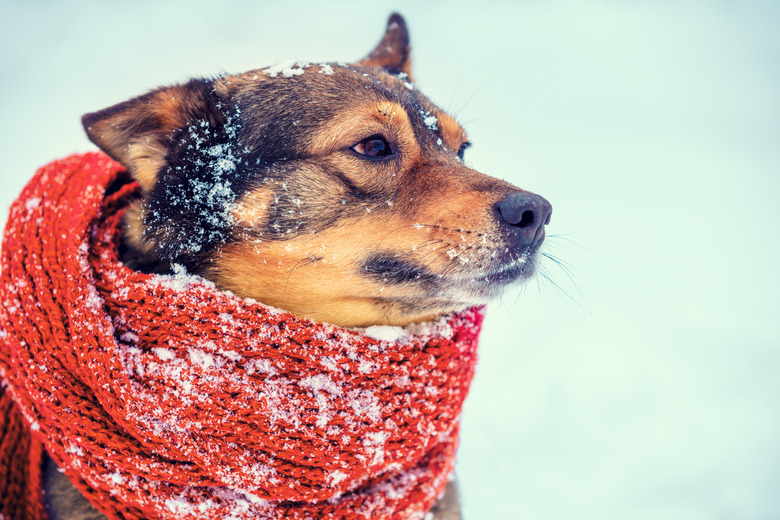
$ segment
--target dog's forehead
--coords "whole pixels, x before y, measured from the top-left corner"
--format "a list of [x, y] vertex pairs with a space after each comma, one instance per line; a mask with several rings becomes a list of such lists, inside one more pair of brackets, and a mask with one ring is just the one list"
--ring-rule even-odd
[[465, 133], [457, 122], [428, 99], [403, 73], [398, 75], [388, 73], [381, 69], [341, 63], [312, 64], [297, 62], [283, 62], [277, 65], [223, 78], [216, 86], [217, 92], [229, 95], [237, 105], [245, 122], [253, 126], [286, 125], [294, 136], [296, 128], [309, 129], [332, 120], [338, 113], [366, 105], [372, 105], [385, 101], [401, 107], [415, 124], [425, 126], [432, 130], [445, 132], [455, 140], [465, 140]]

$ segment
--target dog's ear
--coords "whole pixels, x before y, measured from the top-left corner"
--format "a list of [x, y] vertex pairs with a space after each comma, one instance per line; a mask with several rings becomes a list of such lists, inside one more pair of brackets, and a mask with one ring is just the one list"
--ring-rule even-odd
[[382, 68], [393, 74], [404, 73], [411, 78], [411, 58], [409, 36], [405, 21], [399, 13], [393, 13], [389, 18], [385, 34], [377, 46], [368, 56], [357, 63], [358, 65]]
[[124, 165], [145, 192], [150, 192], [155, 185], [160, 172], [165, 165], [173, 133], [193, 121], [204, 121], [212, 123], [224, 116], [218, 109], [212, 82], [207, 80], [193, 80], [186, 84], [160, 88], [141, 96], [94, 113], [87, 114], [82, 117], [82, 122], [89, 139], [110, 156]]

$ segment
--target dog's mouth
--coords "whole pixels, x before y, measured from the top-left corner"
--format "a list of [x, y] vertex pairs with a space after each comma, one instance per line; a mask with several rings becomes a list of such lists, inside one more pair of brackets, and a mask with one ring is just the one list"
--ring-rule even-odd
[[[483, 303], [495, 298], [509, 286], [524, 282], [535, 275], [541, 243], [520, 251], [514, 251], [506, 248], [499, 253], [495, 251], [476, 256], [460, 256], [454, 251], [450, 252], [451, 260], [441, 269], [427, 266], [394, 253], [384, 253], [373, 255], [364, 263], [361, 272], [365, 276], [382, 285], [386, 300], [415, 302], [418, 307], [442, 306], [445, 302], [451, 308]], [[413, 292], [413, 297], [406, 297]]]
[[[518, 190], [511, 190], [490, 206], [489, 218], [485, 219], [485, 213], [474, 212], [467, 217], [456, 213], [456, 220], [460, 219], [461, 225], [456, 228], [444, 225], [422, 226], [420, 231], [426, 233], [427, 240], [404, 253], [392, 252], [373, 256], [364, 265], [363, 273], [384, 284], [395, 285], [388, 293], [405, 294], [410, 290], [416, 292], [421, 307], [432, 301], [444, 299], [462, 304], [484, 303], [499, 296], [510, 285], [527, 280], [535, 275], [538, 256], [544, 241], [552, 210], [550, 203], [538, 195]], [[461, 208], [468, 213], [468, 205]], [[462, 225], [467, 220], [470, 225]]]
[[495, 297], [503, 290], [510, 285], [526, 281], [535, 275], [538, 255], [538, 248], [531, 251], [526, 251], [507, 262], [485, 273], [475, 273], [470, 277], [459, 281], [461, 286], [476, 298], [491, 299]]

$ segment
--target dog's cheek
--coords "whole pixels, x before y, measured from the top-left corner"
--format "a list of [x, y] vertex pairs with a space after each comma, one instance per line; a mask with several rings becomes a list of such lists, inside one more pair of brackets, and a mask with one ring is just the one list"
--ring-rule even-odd
[[134, 251], [141, 256], [140, 260], [147, 262], [154, 262], [156, 258], [147, 258], [153, 254], [153, 247], [146, 238], [144, 231], [146, 228], [143, 222], [143, 211], [141, 201], [135, 201], [126, 211], [124, 219], [125, 223], [124, 236], [125, 243]]
[[150, 192], [156, 183], [159, 173], [166, 165], [165, 156], [167, 151], [162, 144], [149, 140], [148, 142], [129, 144], [126, 150], [126, 164], [132, 164], [133, 168], [132, 175], [138, 182], [142, 189], [146, 192]]
[[255, 230], [260, 229], [264, 226], [268, 219], [269, 209], [273, 201], [273, 195], [270, 190], [262, 189], [257, 189], [248, 193], [232, 206], [230, 214], [233, 221], [236, 227], [243, 230], [250, 229]]

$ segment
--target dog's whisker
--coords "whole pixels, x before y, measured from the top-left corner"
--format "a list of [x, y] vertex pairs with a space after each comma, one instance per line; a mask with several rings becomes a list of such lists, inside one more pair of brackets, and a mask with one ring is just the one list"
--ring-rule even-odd
[[[442, 250], [452, 247], [452, 243], [444, 242], [441, 246], [434, 248], [430, 250], [424, 255], [420, 257], [420, 261], [426, 260], [432, 255], [436, 254]], [[447, 274], [444, 271], [443, 274]], [[439, 241], [442, 242], [444, 241]], [[446, 270], [446, 265], [445, 268]]]
[[283, 291], [281, 301], [284, 305], [286, 294], [292, 274], [296, 269], [309, 265], [318, 261], [318, 258], [310, 256], [302, 259], [297, 262], [290, 270], [287, 277]]
[[543, 256], [553, 262], [567, 277], [579, 295], [582, 296], [582, 293], [579, 288], [573, 276], [572, 271], [574, 268], [569, 264], [564, 261], [559, 259], [548, 253], [543, 253]]
[[444, 205], [443, 204], [443, 208], [447, 211], [448, 211], [454, 215], [455, 215], [456, 218], [459, 218], [460, 216], [458, 213], [448, 207]]
[[470, 119], [469, 120], [464, 122], [463, 125], [466, 126], [478, 121], [497, 121], [498, 119], [499, 118], [483, 116], [485, 117], [478, 117]]
[[414, 246], [411, 251], [416, 251], [419, 249], [427, 247], [431, 245], [439, 244], [443, 242], [443, 240], [433, 240], [425, 242], [424, 242]]
[[567, 240], [571, 242], [576, 245], [581, 245], [576, 242], [572, 240], [567, 238], [567, 237], [581, 234], [584, 231], [576, 231], [574, 232], [562, 233], [550, 234], [546, 236], [549, 238], [553, 238], [558, 239]]
[[573, 232], [575, 233], [553, 234], [547, 235], [545, 243], [545, 247], [548, 249], [557, 249], [581, 251], [588, 251], [588, 248], [584, 246], [580, 243], [568, 237], [579, 234], [579, 232]]
[[457, 230], [450, 228], [443, 227], [439, 225], [435, 225], [418, 223], [414, 223], [397, 227], [385, 233], [385, 234], [380, 240], [377, 244], [377, 246], [381, 245], [388, 237], [397, 232], [411, 228], [420, 229], [426, 228], [439, 230], [444, 231], [457, 232]]
[[461, 111], [458, 107], [460, 98], [460, 89], [462, 85], [463, 79], [462, 75], [458, 80], [450, 96], [450, 98], [446, 106], [451, 110], [447, 111], [457, 120], [459, 115]]
[[561, 294], [581, 309], [591, 315], [591, 311], [589, 310], [551, 278], [543, 269], [540, 269], [539, 274], [545, 280], [552, 285], [555, 290], [560, 294]]
[[538, 276], [534, 277], [536, 282], [537, 288], [537, 293], [540, 294], [542, 293], [542, 289], [541, 285], [540, 278], [544, 277], [542, 278], [548, 279], [541, 270], [537, 271]]
[[541, 254], [545, 257], [558, 264], [562, 267], [574, 272], [578, 271], [570, 262], [566, 261], [559, 257], [545, 251]]
[[469, 97], [462, 106], [461, 105], [456, 111], [457, 115], [458, 114], [462, 113], [478, 94], [479, 94], [494, 81], [492, 78], [487, 80], [473, 93]]
[[380, 246], [384, 240], [388, 238], [391, 235], [399, 231], [411, 228], [416, 226], [411, 224], [409, 225], [400, 226], [389, 231], [385, 233], [385, 235], [381, 238], [377, 244], [377, 246]]
[[514, 300], [511, 308], [514, 308], [519, 300], [521, 296], [525, 294], [527, 287], [525, 283], [518, 288], [518, 293]]

